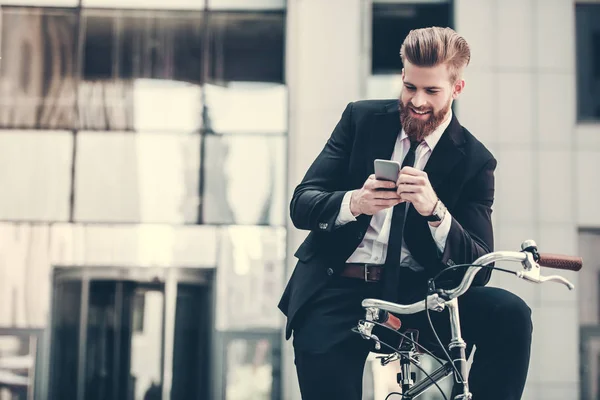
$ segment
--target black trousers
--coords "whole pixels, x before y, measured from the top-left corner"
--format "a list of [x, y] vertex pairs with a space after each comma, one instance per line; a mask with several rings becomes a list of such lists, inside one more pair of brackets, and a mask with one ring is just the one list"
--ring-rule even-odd
[[[373, 349], [372, 341], [365, 340], [350, 330], [365, 315], [360, 303], [366, 297], [376, 298], [380, 289], [377, 283], [367, 283], [349, 278], [336, 278], [337, 282], [326, 288], [309, 304], [294, 328], [294, 340], [295, 362], [303, 400], [337, 399], [361, 400], [363, 371], [366, 358]], [[520, 400], [528, 373], [532, 331], [531, 310], [519, 297], [505, 290], [497, 288], [475, 287], [459, 298], [459, 306], [463, 339], [471, 346], [475, 344], [477, 348], [469, 377], [470, 390], [474, 400]], [[419, 343], [439, 355], [439, 346], [432, 333], [425, 312], [417, 314], [401, 316], [403, 330], [408, 328], [419, 330]], [[451, 337], [448, 311], [430, 313], [435, 329], [446, 347]]]

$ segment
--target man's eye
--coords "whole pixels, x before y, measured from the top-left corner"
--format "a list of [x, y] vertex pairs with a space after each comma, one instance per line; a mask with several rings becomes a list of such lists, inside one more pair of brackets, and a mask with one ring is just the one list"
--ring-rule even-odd
[[430, 94], [436, 94], [439, 92], [435, 90], [427, 90], [427, 93]]
[[415, 89], [415, 88], [410, 86], [406, 86], [406, 89], [409, 91], [414, 91]]

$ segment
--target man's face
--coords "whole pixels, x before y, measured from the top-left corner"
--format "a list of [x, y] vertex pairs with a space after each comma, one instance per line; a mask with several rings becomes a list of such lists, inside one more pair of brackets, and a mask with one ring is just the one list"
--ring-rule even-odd
[[420, 141], [433, 132], [447, 117], [453, 100], [457, 98], [464, 87], [464, 81], [460, 79], [452, 83], [450, 73], [446, 65], [440, 65], [433, 67], [419, 67], [411, 64], [407, 61], [402, 72], [403, 84], [400, 101], [401, 124], [410, 139]]

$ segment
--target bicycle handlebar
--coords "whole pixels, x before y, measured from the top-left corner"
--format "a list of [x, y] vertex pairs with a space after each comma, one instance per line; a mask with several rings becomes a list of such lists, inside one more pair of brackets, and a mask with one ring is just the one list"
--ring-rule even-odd
[[538, 263], [541, 266], [551, 268], [562, 269], [566, 270], [579, 271], [582, 267], [583, 259], [580, 257], [569, 256], [561, 255], [544, 253], [540, 253]]
[[425, 303], [430, 310], [440, 311], [444, 309], [447, 302], [465, 293], [470, 287], [477, 273], [482, 267], [498, 261], [515, 261], [523, 264], [524, 270], [516, 272], [516, 276], [534, 283], [542, 283], [551, 281], [563, 284], [572, 290], [575, 286], [566, 279], [557, 275], [543, 277], [540, 273], [540, 266], [576, 271], [581, 269], [583, 262], [581, 258], [554, 254], [537, 254], [537, 247], [533, 241], [525, 241], [521, 247], [525, 249], [519, 252], [509, 251], [502, 251], [486, 254], [476, 260], [468, 269], [459, 285], [453, 289], [443, 291], [443, 298], [437, 293], [428, 295], [427, 299], [408, 305], [404, 305], [376, 299], [364, 299], [361, 304], [363, 308], [374, 308], [398, 314], [414, 314], [425, 310]]

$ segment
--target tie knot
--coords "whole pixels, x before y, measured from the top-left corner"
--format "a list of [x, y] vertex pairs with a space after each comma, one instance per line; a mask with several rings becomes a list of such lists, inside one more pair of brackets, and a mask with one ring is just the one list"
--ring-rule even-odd
[[410, 141], [410, 151], [415, 151], [418, 146], [419, 146], [421, 142], [415, 140], [409, 139]]

